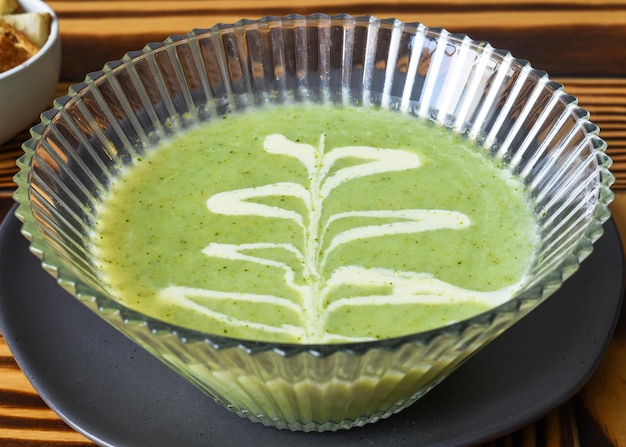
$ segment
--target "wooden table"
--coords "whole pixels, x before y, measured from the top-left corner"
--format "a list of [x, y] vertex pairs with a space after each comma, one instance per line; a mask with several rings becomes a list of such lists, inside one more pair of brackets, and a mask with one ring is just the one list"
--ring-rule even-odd
[[[488, 41], [498, 48], [508, 48], [515, 56], [532, 61], [534, 67], [546, 70], [552, 78], [564, 84], [566, 91], [578, 97], [580, 105], [590, 111], [592, 120], [601, 126], [601, 135], [609, 144], [608, 152], [614, 160], [616, 198], [611, 210], [623, 239], [626, 234], [626, 0], [474, 0], [397, 0], [390, 2], [375, 0], [303, 0], [297, 3], [280, 0], [188, 0], [181, 1], [145, 0], [117, 0], [97, 1], [56, 0], [48, 2], [59, 16], [63, 48], [62, 78], [58, 86], [58, 97], [66, 92], [69, 85], [82, 80], [87, 72], [100, 69], [106, 61], [120, 58], [125, 51], [139, 49], [147, 42], [162, 40], [171, 34], [184, 33], [194, 28], [205, 28], [219, 22], [230, 23], [243, 17], [256, 18], [266, 15], [283, 15], [293, 12], [305, 14], [314, 12], [364, 14], [421, 22], [431, 27], [444, 27], [453, 32], [465, 32], [475, 39]], [[518, 446], [523, 447], [593, 447], [626, 446], [626, 309], [620, 316], [617, 328], [603, 360], [588, 383], [569, 401], [532, 424], [504, 437], [485, 444], [494, 447]], [[0, 334], [0, 446], [90, 446], [94, 444], [67, 426], [44, 404], [15, 363], [5, 341]], [[26, 131], [0, 147], [0, 216], [4, 216], [10, 208], [14, 160], [20, 153], [20, 145], [29, 136]]]

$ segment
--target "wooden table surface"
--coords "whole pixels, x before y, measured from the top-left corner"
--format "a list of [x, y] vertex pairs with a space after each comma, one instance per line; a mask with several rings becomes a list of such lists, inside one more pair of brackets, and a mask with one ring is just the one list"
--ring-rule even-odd
[[[381, 18], [394, 17], [406, 21], [419, 21], [430, 27], [443, 27], [453, 32], [464, 32], [474, 39], [489, 41], [493, 46], [510, 50], [514, 56], [531, 61], [534, 67], [545, 70], [579, 100], [580, 105], [591, 113], [591, 119], [599, 125], [614, 164], [616, 198], [611, 208], [622, 238], [626, 237], [626, 0], [394, 0], [305, 0], [289, 2], [282, 0], [123, 0], [89, 1], [60, 0], [48, 2], [58, 14], [63, 48], [62, 74], [57, 97], [65, 93], [69, 85], [81, 81], [88, 72], [100, 69], [106, 61], [120, 58], [125, 52], [142, 48], [149, 41], [160, 41], [172, 34], [184, 33], [194, 28], [206, 28], [220, 22], [231, 23], [240, 19], [292, 13], [349, 13], [355, 15], [371, 14]], [[484, 445], [494, 447], [595, 447], [626, 446], [626, 310], [623, 310], [604, 358], [587, 384], [570, 400], [530, 425]], [[0, 447], [43, 446], [90, 446], [94, 444], [67, 426], [39, 397], [13, 359], [5, 341], [0, 333]], [[20, 153], [20, 144], [29, 137], [26, 130], [0, 147], [0, 217], [5, 216], [11, 206], [12, 176], [15, 171], [14, 160]]]

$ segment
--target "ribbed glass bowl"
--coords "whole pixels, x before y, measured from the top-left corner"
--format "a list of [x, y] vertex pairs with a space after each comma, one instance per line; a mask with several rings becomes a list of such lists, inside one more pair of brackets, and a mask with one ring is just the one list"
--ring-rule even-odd
[[[25, 144], [16, 181], [17, 216], [23, 223], [23, 232], [44, 267], [68, 291], [119, 330], [230, 410], [262, 424], [294, 430], [322, 431], [359, 426], [385, 418], [413, 403], [451, 373], [456, 367], [550, 296], [578, 267], [602, 233], [612, 195], [610, 161], [596, 127], [574, 99], [544, 73], [486, 43], [418, 24], [367, 17], [292, 16], [217, 26], [151, 44], [86, 76], [85, 82], [74, 86], [45, 113]], [[293, 345], [233, 339], [176, 327], [128, 309], [106, 295], [87, 248], [97, 203], [123, 167], [170, 135], [222, 115], [262, 104], [296, 101], [396, 109], [438, 123], [477, 142], [526, 184], [540, 228], [538, 255], [526, 287], [515, 298], [484, 314], [438, 329], [380, 341], [347, 344]]]

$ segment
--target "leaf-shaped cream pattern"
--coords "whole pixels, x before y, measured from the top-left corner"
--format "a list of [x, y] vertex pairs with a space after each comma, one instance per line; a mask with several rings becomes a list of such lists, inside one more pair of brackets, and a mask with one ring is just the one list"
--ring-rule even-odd
[[389, 235], [406, 234], [445, 229], [461, 229], [470, 226], [470, 218], [462, 213], [454, 211], [438, 210], [408, 209], [410, 210], [386, 210], [364, 211], [354, 211], [335, 214], [329, 220], [325, 229], [333, 222], [343, 218], [360, 217], [388, 219], [398, 219], [398, 221], [383, 224], [363, 226], [347, 230], [336, 235], [331, 241], [325, 251], [321, 263], [323, 267], [331, 251], [340, 246], [358, 240]]
[[[389, 319], [404, 313], [408, 306], [412, 309], [432, 308], [429, 312], [441, 312], [436, 309], [443, 304], [452, 311], [440, 314], [440, 319], [436, 324], [450, 324], [456, 322], [454, 309], [473, 309], [477, 311], [493, 307], [506, 302], [519, 288], [519, 283], [496, 290], [485, 292], [465, 289], [440, 280], [428, 273], [422, 273], [390, 270], [382, 268], [365, 268], [357, 266], [346, 266], [335, 269], [322, 294], [322, 298], [326, 299], [333, 290], [348, 285], [357, 285], [361, 291], [369, 287], [380, 292], [367, 295], [336, 297], [329, 303], [325, 305], [323, 315], [318, 319], [322, 329], [318, 332], [323, 334], [324, 341], [345, 341], [370, 340], [377, 337], [368, 334], [366, 327], [368, 321], [362, 322], [363, 311], [368, 315], [380, 315], [387, 314]], [[432, 319], [421, 321], [419, 310], [411, 317], [417, 319], [413, 324], [428, 329], [433, 327]], [[356, 332], [334, 333], [337, 329], [336, 318], [341, 316], [344, 327], [357, 327]]]
[[387, 305], [413, 303], [418, 304], [440, 303], [448, 301], [457, 303], [470, 301], [484, 303], [490, 306], [498, 305], [507, 300], [519, 285], [512, 285], [495, 291], [483, 292], [461, 288], [435, 278], [432, 274], [406, 271], [397, 271], [381, 268], [365, 268], [358, 266], [345, 266], [335, 270], [327, 282], [324, 292], [324, 297], [333, 289], [343, 285], [354, 285], [374, 287], [386, 286], [390, 289], [389, 295], [377, 295], [343, 298], [335, 300], [326, 307], [327, 314], [340, 307], [349, 306], [374, 305]]
[[255, 215], [264, 217], [288, 219], [292, 220], [302, 227], [304, 225], [302, 217], [299, 213], [275, 206], [251, 202], [248, 200], [252, 199], [273, 196], [290, 196], [302, 199], [307, 206], [310, 207], [309, 192], [302, 186], [296, 183], [290, 182], [282, 182], [280, 183], [270, 184], [261, 186], [227, 191], [213, 195], [207, 200], [207, 208], [211, 211], [217, 214], [230, 215]]
[[[438, 285], [446, 285], [429, 276], [410, 272], [393, 272], [383, 269], [368, 269], [358, 266], [343, 266], [335, 270], [328, 279], [319, 276], [331, 252], [338, 247], [363, 239], [401, 234], [407, 234], [446, 229], [461, 229], [470, 225], [470, 220], [465, 214], [455, 211], [415, 209], [385, 210], [352, 210], [331, 215], [324, 224], [320, 221], [325, 201], [339, 185], [361, 177], [377, 174], [418, 168], [421, 163], [416, 153], [399, 149], [389, 149], [364, 146], [344, 146], [325, 152], [325, 137], [322, 133], [317, 147], [291, 140], [280, 134], [266, 135], [262, 148], [268, 153], [287, 156], [299, 160], [307, 172], [309, 185], [304, 186], [294, 182], [280, 182], [216, 193], [207, 200], [207, 208], [213, 213], [234, 216], [256, 216], [267, 218], [289, 219], [303, 228], [304, 254], [292, 244], [271, 241], [234, 244], [211, 242], [202, 252], [208, 256], [275, 267], [283, 271], [283, 281], [288, 287], [297, 292], [301, 299], [300, 306], [289, 300], [250, 293], [227, 293], [186, 288], [168, 288], [179, 298], [179, 305], [186, 303], [197, 306], [200, 299], [205, 304], [228, 297], [249, 302], [259, 301], [288, 308], [293, 311], [296, 305], [308, 340], [341, 339], [341, 336], [324, 333], [324, 320], [335, 308], [375, 303], [394, 305], [428, 297], [427, 291]], [[393, 284], [393, 289], [399, 295], [345, 298], [332, 303], [325, 309], [326, 295], [341, 284], [372, 285]], [[261, 198], [288, 196], [302, 200], [308, 212], [308, 216], [304, 216], [293, 210], [260, 203]], [[332, 224], [341, 219], [364, 218], [363, 223], [334, 235], [330, 242], [324, 243], [324, 235]], [[265, 257], [273, 250], [285, 250], [296, 256], [299, 265], [292, 265]], [[450, 288], [442, 294], [455, 293], [459, 296], [472, 296], [471, 292]], [[337, 161], [351, 159], [349, 166], [332, 171]], [[297, 284], [295, 268], [300, 268], [305, 284]], [[223, 315], [219, 317], [238, 325], [241, 320]], [[371, 224], [378, 219], [381, 223]]]
[[273, 134], [265, 136], [263, 147], [266, 152], [272, 154], [289, 156], [298, 159], [306, 168], [309, 179], [315, 178], [317, 166], [321, 159], [320, 154], [320, 149], [305, 143], [301, 143], [290, 140], [285, 136], [280, 134]]
[[298, 291], [302, 295], [307, 294], [307, 288], [296, 284], [295, 279], [295, 273], [292, 267], [286, 263], [273, 260], [244, 253], [256, 250], [273, 249], [281, 249], [292, 253], [304, 265], [303, 255], [296, 247], [291, 244], [271, 243], [230, 244], [216, 243], [212, 243], [203, 249], [203, 253], [208, 256], [218, 257], [224, 259], [236, 260], [252, 262], [261, 265], [276, 267], [284, 271], [284, 279], [286, 284], [293, 289]]
[[[319, 178], [324, 179], [320, 189], [320, 197], [323, 198], [328, 196], [335, 188], [344, 183], [357, 178], [381, 173], [413, 169], [419, 167], [421, 163], [419, 157], [415, 154], [404, 150], [377, 148], [365, 146], [347, 146], [345, 147], [337, 148], [324, 155], [321, 170], [320, 168]], [[328, 174], [336, 162], [345, 158], [354, 158], [368, 160], [368, 162], [355, 166], [348, 167], [340, 169], [329, 177]]]
[[[321, 134], [318, 148], [308, 144], [291, 141], [283, 135], [277, 134], [267, 135], [264, 141], [264, 150], [269, 153], [286, 155], [298, 159], [306, 168], [311, 184], [311, 191], [320, 193], [311, 195], [322, 200], [329, 195], [332, 190], [341, 184], [356, 178], [373, 175], [378, 173], [398, 171], [412, 169], [419, 167], [421, 162], [418, 156], [412, 152], [396, 149], [389, 149], [364, 146], [348, 146], [337, 148], [325, 153], [325, 135]], [[346, 158], [370, 160], [359, 165], [343, 168], [331, 175], [328, 175], [336, 162]]]
[[263, 332], [300, 337], [304, 336], [304, 327], [285, 325], [277, 326], [240, 319], [211, 309], [211, 301], [231, 301], [273, 305], [279, 305], [296, 313], [300, 312], [299, 306], [289, 300], [270, 295], [266, 295], [230, 292], [223, 292], [183, 286], [172, 286], [159, 290], [158, 299], [174, 308], [188, 309], [228, 327], [246, 328]]
[[[218, 300], [231, 299], [252, 303], [265, 303], [272, 306], [284, 306], [286, 311], [297, 312], [303, 327], [293, 334], [303, 332], [305, 341], [334, 340], [351, 340], [349, 336], [326, 333], [325, 320], [334, 310], [348, 306], [379, 304], [391, 305], [424, 302], [433, 299], [486, 299], [482, 295], [447, 284], [425, 274], [366, 268], [352, 265], [338, 267], [326, 278], [320, 276], [331, 252], [337, 248], [364, 239], [447, 229], [458, 230], [470, 226], [470, 218], [461, 212], [435, 209], [363, 210], [349, 210], [331, 215], [321, 222], [325, 201], [338, 186], [355, 179], [381, 173], [394, 172], [418, 168], [421, 164], [419, 156], [407, 150], [378, 148], [366, 146], [344, 146], [325, 152], [325, 137], [322, 132], [318, 147], [290, 140], [285, 135], [271, 134], [264, 139], [263, 148], [267, 153], [291, 157], [300, 161], [308, 175], [308, 185], [291, 182], [283, 182], [219, 192], [210, 197], [205, 204], [212, 213], [234, 216], [254, 216], [292, 220], [302, 229], [303, 251], [291, 244], [273, 240], [234, 244], [212, 242], [202, 250], [206, 256], [236, 261], [249, 262], [282, 270], [284, 283], [299, 296], [299, 303], [282, 297], [251, 293], [224, 292], [183, 287], [170, 287], [162, 291], [163, 299], [173, 300], [180, 306], [190, 306], [202, 313], [236, 326], [247, 324], [267, 331], [285, 331], [285, 327], [278, 325], [270, 330], [266, 323], [250, 322], [202, 307]], [[352, 297], [339, 298], [326, 306], [327, 295], [342, 284], [361, 286], [389, 286], [392, 293], [384, 296]], [[281, 196], [299, 199], [305, 206], [305, 215], [291, 209], [260, 203], [262, 199]], [[353, 219], [352, 227], [333, 235], [330, 241], [324, 241], [324, 237], [332, 224], [343, 219]], [[289, 252], [295, 261], [292, 265], [270, 258], [276, 249]], [[339, 160], [350, 159], [347, 166], [333, 170]]]

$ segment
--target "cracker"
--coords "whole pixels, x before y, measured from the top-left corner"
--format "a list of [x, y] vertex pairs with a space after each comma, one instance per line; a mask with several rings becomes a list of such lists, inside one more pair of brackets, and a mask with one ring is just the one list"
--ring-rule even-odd
[[6, 22], [0, 21], [0, 73], [8, 70], [24, 62], [37, 53], [39, 49], [26, 34]]
[[17, 11], [19, 5], [18, 4], [17, 0], [0, 0], [0, 15], [9, 14], [13, 13], [13, 12]]
[[50, 33], [51, 17], [48, 13], [36, 12], [31, 12], [29, 13], [22, 13], [6, 15], [0, 15], [0, 21], [5, 22], [29, 36], [30, 40], [40, 48], [44, 45], [47, 40]]

